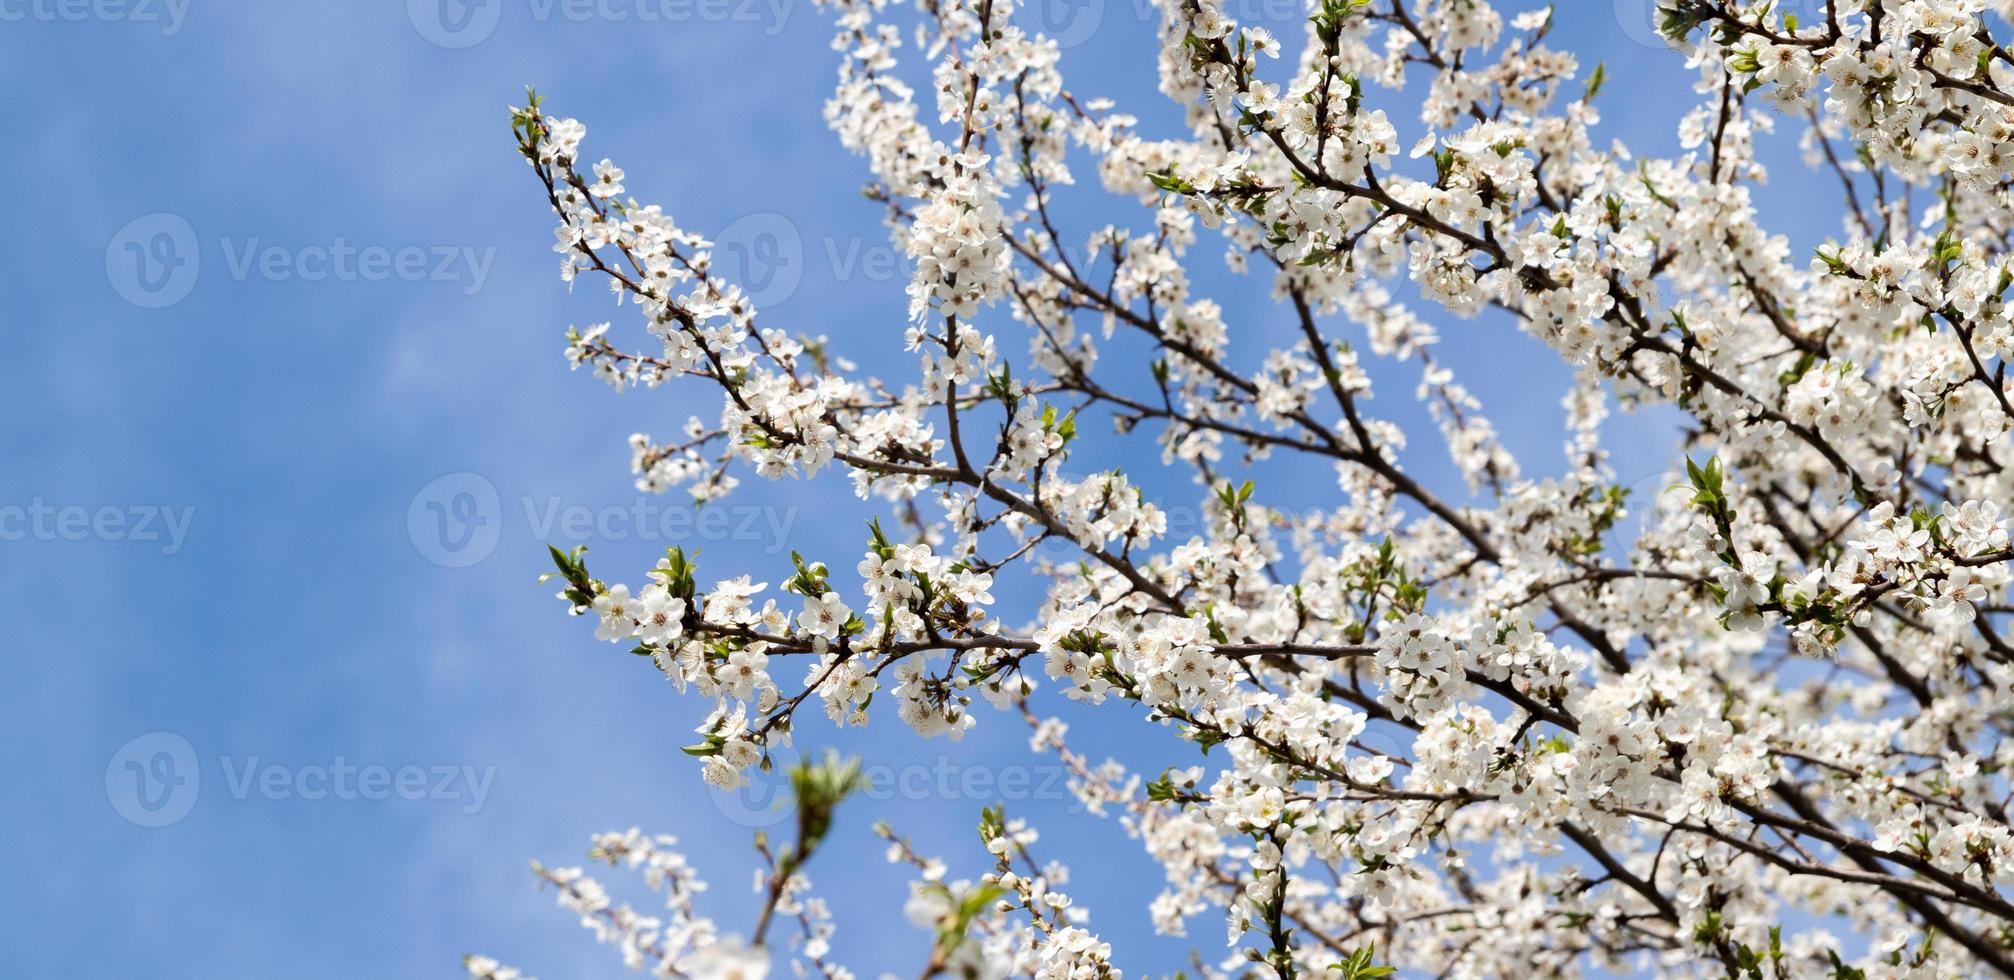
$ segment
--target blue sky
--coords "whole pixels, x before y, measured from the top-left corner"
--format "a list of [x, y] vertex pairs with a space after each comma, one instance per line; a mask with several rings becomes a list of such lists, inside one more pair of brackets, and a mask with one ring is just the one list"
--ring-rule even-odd
[[[820, 113], [835, 67], [826, 18], [803, 0], [693, 2], [337, 2], [0, 0], [0, 78], [17, 97], [0, 291], [10, 356], [0, 360], [0, 543], [9, 785], [0, 821], [14, 886], [0, 893], [11, 967], [24, 976], [447, 976], [465, 951], [490, 952], [546, 978], [619, 974], [617, 963], [534, 888], [524, 862], [578, 863], [589, 832], [635, 825], [684, 837], [726, 929], [748, 928], [749, 814], [703, 793], [681, 746], [704, 711], [562, 611], [539, 585], [545, 541], [591, 544], [596, 573], [633, 580], [670, 543], [702, 547], [702, 581], [748, 572], [775, 583], [792, 547], [850, 570], [868, 513], [838, 480], [748, 487], [722, 527], [693, 526], [674, 498], [639, 500], [626, 471], [630, 431], [667, 434], [714, 403], [691, 387], [617, 396], [561, 361], [563, 327], [623, 316], [597, 287], [570, 296], [556, 279], [547, 210], [510, 144], [505, 110], [531, 81], [590, 127], [589, 153], [621, 162], [636, 196], [665, 204], [687, 227], [795, 234], [798, 283], [766, 307], [769, 323], [830, 335], [874, 372], [904, 378], [902, 292], [875, 209], [855, 193], [868, 174], [825, 129]], [[989, 793], [930, 789], [855, 804], [812, 874], [839, 906], [838, 955], [867, 975], [914, 970], [925, 941], [899, 920], [906, 874], [883, 864], [867, 828], [886, 818], [964, 870], [980, 866], [972, 829]], [[1079, 862], [1073, 890], [1132, 970], [1171, 971], [1189, 944], [1150, 936], [1128, 884], [1154, 872], [1113, 823], [1076, 821], [1044, 769], [1010, 807], [1050, 831], [1043, 853]], [[1541, 474], [1559, 467], [1562, 369], [1501, 322], [1442, 322], [1444, 361], [1484, 371], [1470, 380], [1510, 444]], [[1556, 41], [1610, 64], [1605, 134], [1673, 153], [1672, 126], [1691, 101], [1677, 57], [1636, 43], [1604, 0], [1564, 12]], [[1154, 95], [1150, 32], [1129, 0], [1097, 0], [1051, 25], [1082, 36], [1063, 61], [1074, 92], [1116, 96], [1162, 133], [1175, 117]], [[1010, 718], [990, 716], [963, 746], [919, 742], [888, 722], [839, 740], [808, 718], [801, 737], [940, 775], [1041, 765]], [[1142, 739], [1137, 711], [1094, 722], [1077, 715], [1080, 749], [1148, 768], [1193, 757], [1169, 740]], [[1622, 419], [1612, 426], [1623, 480], [1651, 480], [1673, 436], [1666, 420]], [[1770, 210], [1781, 215], [1830, 214], [1837, 190], [1783, 166]], [[1220, 275], [1203, 280], [1261, 340], [1274, 328], [1262, 288]], [[1410, 423], [1427, 474], [1448, 475], [1407, 397], [1410, 371], [1389, 382], [1377, 409]], [[1085, 225], [1127, 214], [1086, 181]], [[1195, 941], [1215, 956], [1221, 923], [1203, 920]], [[1803, 241], [1831, 230], [1803, 218]], [[1395, 112], [1408, 146], [1418, 124]]]

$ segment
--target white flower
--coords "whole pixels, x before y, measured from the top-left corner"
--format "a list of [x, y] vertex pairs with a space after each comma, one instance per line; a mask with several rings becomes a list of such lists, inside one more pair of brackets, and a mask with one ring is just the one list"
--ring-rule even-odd
[[638, 624], [636, 634], [645, 644], [662, 644], [678, 638], [683, 632], [682, 618], [686, 610], [686, 601], [671, 595], [662, 585], [653, 585], [643, 591], [634, 613]]
[[753, 697], [757, 689], [768, 683], [766, 671], [767, 655], [757, 650], [744, 648], [731, 653], [724, 664], [719, 669], [719, 679], [724, 690], [734, 697], [747, 700]]
[[1955, 506], [1947, 501], [1941, 505], [1945, 528], [1961, 554], [1975, 554], [1985, 550], [2006, 548], [2008, 543], [2008, 530], [2005, 522], [2000, 517], [2001, 508], [1996, 502], [1989, 500], [1963, 502]]
[[803, 610], [797, 618], [798, 627], [807, 634], [829, 640], [836, 639], [851, 616], [851, 611], [835, 592], [828, 591], [821, 596], [807, 599]]
[[1248, 110], [1256, 114], [1265, 114], [1275, 111], [1280, 105], [1279, 97], [1280, 86], [1253, 78], [1248, 84], [1240, 99]]
[[607, 641], [618, 642], [627, 638], [635, 633], [637, 626], [635, 615], [637, 610], [626, 585], [617, 584], [595, 598], [592, 604], [593, 611], [602, 618], [596, 632], [597, 638]]
[[719, 939], [701, 947], [684, 961], [684, 974], [694, 980], [765, 980], [769, 969], [769, 959], [767, 951], [759, 947], [752, 948], [743, 944], [739, 938], [730, 936]]
[[702, 775], [705, 782], [719, 789], [730, 791], [738, 789], [747, 784], [747, 780], [739, 768], [722, 758], [714, 757], [706, 760], [702, 767]]
[[625, 189], [622, 183], [624, 171], [605, 158], [593, 167], [596, 180], [590, 184], [590, 193], [599, 198], [610, 198], [623, 193]]

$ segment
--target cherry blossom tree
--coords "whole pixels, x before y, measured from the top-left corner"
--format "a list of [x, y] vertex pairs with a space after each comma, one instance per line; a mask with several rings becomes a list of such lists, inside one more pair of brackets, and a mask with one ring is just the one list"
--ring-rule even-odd
[[[569, 331], [567, 357], [617, 388], [712, 388], [721, 408], [670, 438], [632, 437], [638, 484], [714, 502], [747, 476], [797, 481], [836, 469], [881, 513], [858, 555], [801, 555], [768, 586], [742, 577], [703, 588], [693, 558], [674, 548], [632, 588], [591, 575], [582, 552], [555, 553], [564, 604], [687, 695], [716, 705], [691, 748], [708, 783], [732, 788], [806, 726], [898, 719], [922, 737], [956, 739], [977, 724], [1019, 725], [1075, 775], [1071, 789], [1166, 868], [1138, 893], [1159, 933], [1188, 939], [1209, 977], [1495, 976], [1613, 971], [1750, 977], [2014, 975], [2014, 849], [2008, 806], [2014, 678], [2009, 619], [2010, 285], [2014, 285], [2014, 54], [2003, 46], [2007, 0], [1843, 0], [1785, 5], [1663, 0], [1661, 32], [1697, 81], [1674, 159], [1639, 157], [1599, 136], [1605, 69], [1547, 44], [1554, 23], [1588, 5], [1501, 12], [1486, 0], [1313, 0], [1296, 39], [1239, 23], [1215, 0], [1157, 0], [1160, 91], [1182, 111], [1187, 132], [1150, 132], [1118, 105], [1065, 87], [1057, 44], [1013, 25], [1011, 0], [819, 0], [837, 22], [838, 83], [825, 117], [872, 172], [869, 196], [913, 266], [902, 349], [848, 350], [765, 323], [741, 288], [716, 274], [706, 238], [632, 198], [621, 168], [585, 155], [582, 122], [549, 114], [538, 95], [512, 114], [516, 140], [556, 215], [562, 278], [600, 280], [641, 320]], [[669, 976], [758, 978], [783, 965], [846, 978], [827, 958], [832, 925], [803, 868], [856, 774], [828, 762], [798, 771], [798, 838], [761, 856], [762, 922], [722, 931], [694, 905], [700, 885], [666, 838], [607, 834], [592, 856], [640, 870], [669, 907], [658, 917], [615, 902], [578, 868], [539, 873], [628, 963]], [[1125, 961], [1073, 908], [1032, 827], [995, 808], [978, 815], [992, 870], [962, 883], [887, 827], [890, 857], [918, 871], [908, 907], [925, 976], [1116, 977]], [[1436, 355], [1439, 327], [1482, 314], [1464, 342], [1504, 345], [1512, 321], [1570, 368], [1564, 473], [1536, 479], [1504, 448], [1478, 400]], [[1758, 225], [1758, 140], [1784, 127], [1799, 133], [1809, 179], [1838, 184], [1837, 232], [1813, 253]], [[1077, 754], [1052, 712], [1061, 700], [1112, 707], [1206, 751], [1199, 766], [1142, 774]], [[1633, 495], [1612, 470], [1601, 427], [1614, 406], [1683, 414], [1669, 478]], [[1188, 271], [1216, 261], [1270, 297], [1293, 342], [1269, 349]], [[1374, 380], [1417, 398], [1440, 431], [1430, 447], [1372, 411]], [[1265, 475], [1289, 466], [1335, 480], [1319, 510], [1273, 504]], [[1134, 224], [1070, 228], [1069, 199], [1100, 194], [1140, 205]], [[1467, 485], [1438, 487], [1405, 451], [1446, 454]], [[1159, 465], [1099, 470], [1115, 447], [1150, 439]], [[1169, 533], [1171, 501], [1202, 507], [1202, 527]], [[475, 976], [516, 975], [473, 956]], [[1008, 586], [1040, 600], [1002, 609]]]

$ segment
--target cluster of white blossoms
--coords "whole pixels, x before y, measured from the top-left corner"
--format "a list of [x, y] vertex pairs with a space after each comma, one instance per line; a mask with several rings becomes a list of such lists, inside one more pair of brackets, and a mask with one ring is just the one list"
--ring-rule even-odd
[[[709, 783], [734, 788], [792, 738], [806, 703], [845, 727], [893, 717], [931, 738], [1008, 718], [1065, 761], [1086, 810], [1115, 819], [1167, 872], [1138, 896], [1156, 931], [1187, 940], [1206, 979], [1409, 973], [1460, 977], [1624, 971], [1663, 976], [2014, 976], [2014, 647], [2008, 640], [2014, 445], [2014, 73], [2005, 0], [1834, 0], [1792, 5], [1662, 0], [1660, 28], [1697, 83], [1670, 111], [1679, 155], [1635, 155], [1602, 133], [1607, 67], [1553, 46], [1554, 21], [1588, 11], [1505, 0], [1310, 0], [1305, 27], [1278, 37], [1217, 0], [1158, 0], [1158, 88], [1182, 113], [1162, 129], [1064, 84], [1059, 46], [1014, 24], [1007, 0], [821, 0], [836, 19], [839, 81], [825, 118], [873, 174], [867, 195], [916, 271], [882, 348], [864, 352], [765, 324], [742, 288], [715, 275], [710, 242], [636, 199], [622, 167], [584, 154], [585, 128], [532, 102], [512, 114], [518, 143], [554, 210], [564, 279], [600, 279], [643, 323], [569, 331], [567, 358], [622, 390], [676, 382], [720, 397], [669, 441], [630, 440], [638, 486], [714, 502], [748, 478], [799, 479], [837, 469], [879, 514], [857, 556], [798, 556], [764, 584], [737, 577], [700, 590], [691, 556], [673, 548], [637, 589], [595, 577], [580, 552], [554, 554], [566, 606], [713, 710], [691, 747]], [[961, 882], [884, 833], [920, 878], [908, 901], [926, 976], [1106, 978], [1126, 962], [1061, 890], [1068, 874], [1031, 858], [1035, 832], [990, 809], [980, 819], [990, 868]], [[828, 977], [829, 920], [801, 884], [801, 853], [768, 851], [763, 921], [742, 944], [693, 914], [683, 867], [634, 834], [596, 849], [646, 866], [673, 898], [668, 917], [631, 912], [574, 870], [541, 873], [602, 938], [665, 976], [759, 978], [774, 960]], [[1564, 463], [1513, 458], [1441, 344], [1510, 345], [1511, 322], [1568, 366]], [[1202, 763], [1152, 777], [1077, 756], [1048, 712], [1067, 701], [1202, 747]], [[1838, 209], [1822, 243], [1766, 230], [1762, 150], [1792, 141]], [[1669, 477], [1625, 483], [1601, 442], [1610, 411], [1640, 405], [1684, 416]], [[1070, 200], [1101, 193], [1140, 206], [1134, 222], [1078, 227]], [[1369, 410], [1375, 390], [1411, 392], [1436, 431], [1412, 431]], [[1206, 293], [1206, 283], [1247, 281], [1274, 304]], [[796, 944], [767, 938], [777, 911], [801, 921]], [[1229, 926], [1228, 949], [1193, 937], [1212, 914]], [[506, 967], [475, 957], [470, 972], [504, 980]]]

